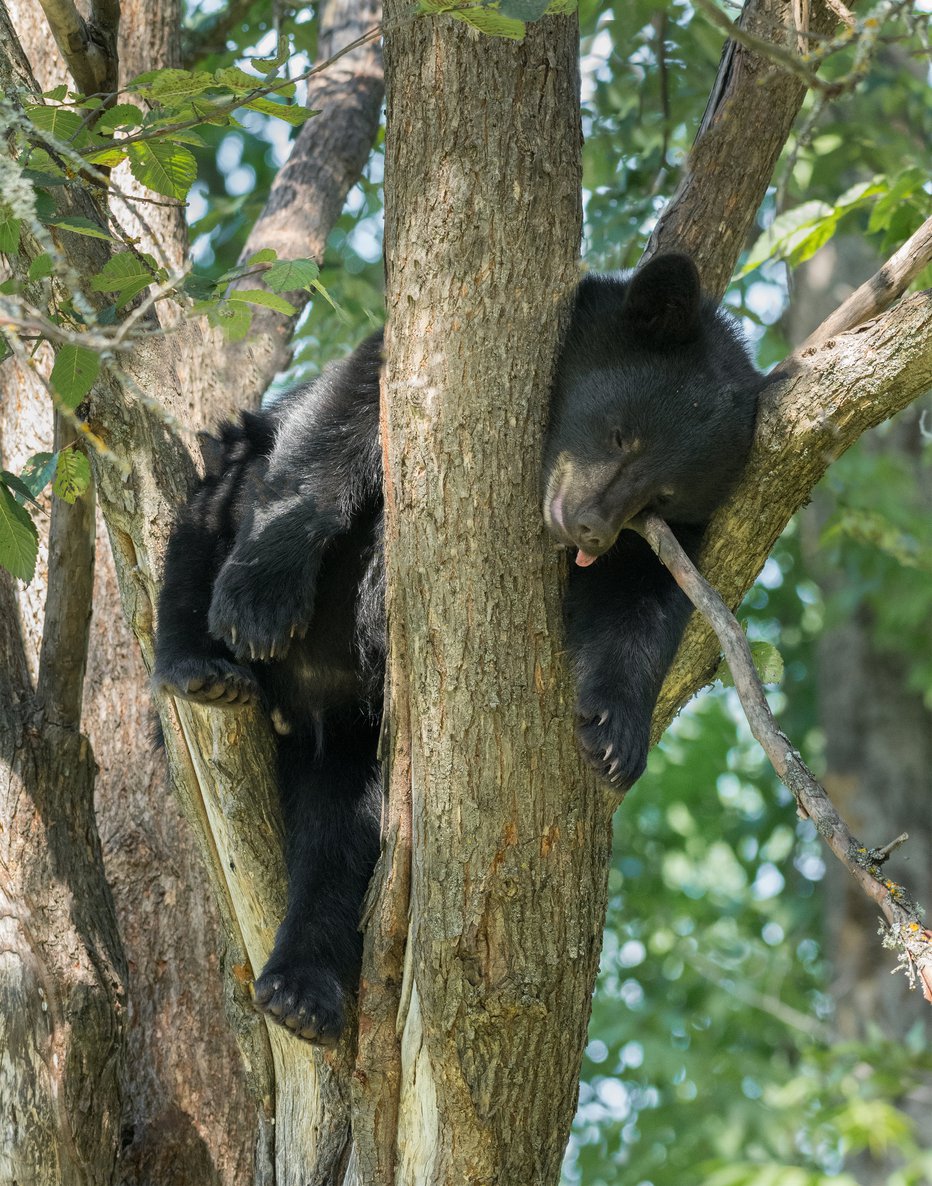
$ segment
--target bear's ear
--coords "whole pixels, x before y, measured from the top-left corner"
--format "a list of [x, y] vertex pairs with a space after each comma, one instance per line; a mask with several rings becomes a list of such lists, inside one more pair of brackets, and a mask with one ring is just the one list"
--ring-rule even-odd
[[206, 477], [219, 477], [222, 473], [226, 456], [226, 451], [222, 442], [207, 432], [197, 432], [197, 439], [204, 465]]
[[671, 343], [685, 343], [694, 339], [698, 334], [701, 291], [698, 272], [691, 258], [678, 252], [654, 257], [635, 272], [629, 283], [623, 310], [623, 318], [639, 336], [659, 346]]

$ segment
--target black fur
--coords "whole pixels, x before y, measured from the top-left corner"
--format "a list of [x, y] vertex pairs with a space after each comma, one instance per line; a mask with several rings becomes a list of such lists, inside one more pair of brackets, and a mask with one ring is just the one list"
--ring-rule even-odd
[[[302, 1037], [326, 1045], [337, 1040], [360, 967], [360, 905], [378, 850], [381, 791], [376, 757], [384, 667], [381, 457], [378, 428], [378, 378], [382, 338], [377, 333], [312, 384], [202, 441], [206, 474], [179, 518], [169, 545], [159, 606], [154, 683], [168, 693], [226, 707], [260, 699], [270, 711], [278, 737], [279, 783], [286, 829], [290, 903], [272, 954], [255, 987], [256, 1004]], [[544, 513], [556, 538], [598, 562], [572, 570], [566, 602], [567, 641], [578, 684], [578, 735], [583, 751], [604, 778], [628, 786], [644, 769], [650, 713], [687, 619], [688, 604], [642, 541], [622, 525], [646, 505], [667, 516], [688, 549], [695, 552], [705, 524], [740, 472], [750, 443], [760, 381], [731, 322], [710, 302], [701, 300], [695, 267], [683, 256], [665, 256], [644, 267], [633, 279], [590, 276], [580, 286], [555, 388], [544, 462]]]
[[668, 521], [686, 551], [695, 558], [707, 521], [729, 493], [742, 470], [752, 441], [761, 376], [753, 367], [734, 323], [714, 302], [701, 296], [697, 271], [688, 256], [659, 256], [628, 277], [589, 276], [579, 286], [571, 327], [560, 358], [543, 465], [544, 517], [553, 536], [598, 563], [571, 569], [565, 605], [566, 638], [577, 685], [577, 738], [587, 759], [603, 778], [621, 788], [630, 786], [645, 769], [651, 712], [688, 620], [691, 605], [639, 535], [621, 528], [641, 509], [654, 509]]

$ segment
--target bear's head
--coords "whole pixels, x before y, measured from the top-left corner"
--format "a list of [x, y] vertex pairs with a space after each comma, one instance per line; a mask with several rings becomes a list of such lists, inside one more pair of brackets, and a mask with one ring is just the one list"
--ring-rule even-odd
[[579, 549], [578, 563], [587, 564], [610, 549], [627, 522], [643, 509], [652, 509], [672, 523], [704, 523], [729, 493], [743, 467], [752, 439], [761, 377], [752, 365], [735, 323], [711, 300], [702, 296], [696, 266], [685, 254], [659, 255], [629, 276], [587, 276], [580, 284], [566, 340], [559, 361], [544, 452], [543, 509], [548, 529], [560, 542]]

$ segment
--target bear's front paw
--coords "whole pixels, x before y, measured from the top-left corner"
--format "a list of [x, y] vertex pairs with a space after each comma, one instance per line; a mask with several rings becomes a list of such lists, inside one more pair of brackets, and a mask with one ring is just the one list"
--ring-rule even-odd
[[164, 664], [158, 663], [151, 679], [156, 689], [172, 696], [220, 707], [238, 707], [258, 702], [260, 698], [260, 689], [252, 673], [247, 669], [222, 658], [196, 656]]
[[338, 979], [331, 970], [316, 964], [283, 964], [277, 961], [274, 967], [267, 965], [266, 969], [255, 983], [253, 997], [255, 1006], [273, 1020], [304, 1040], [323, 1047], [332, 1047], [336, 1045], [343, 1028], [345, 1019], [345, 992]]
[[649, 744], [650, 713], [619, 702], [598, 706], [580, 704], [577, 711], [576, 735], [581, 752], [603, 781], [620, 790], [628, 790], [644, 772]]
[[226, 644], [240, 660], [274, 660], [284, 657], [295, 637], [305, 637], [312, 610], [312, 594], [307, 581], [294, 578], [284, 579], [262, 569], [258, 562], [241, 559], [235, 551], [226, 562], [215, 582], [208, 620], [210, 635]]

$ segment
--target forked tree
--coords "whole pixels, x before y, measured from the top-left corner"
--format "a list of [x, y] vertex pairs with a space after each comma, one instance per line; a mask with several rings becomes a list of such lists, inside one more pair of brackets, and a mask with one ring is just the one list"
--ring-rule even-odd
[[[228, 1014], [246, 1067], [245, 1084], [256, 1183], [555, 1184], [572, 1117], [604, 919], [614, 795], [583, 768], [572, 739], [572, 691], [561, 653], [561, 557], [545, 537], [539, 509], [539, 457], [553, 367], [574, 283], [580, 230], [580, 129], [576, 18], [566, 12], [533, 21], [519, 40], [480, 34], [468, 20], [388, 0], [382, 20], [387, 101], [385, 207], [387, 339], [382, 410], [390, 651], [383, 749], [386, 793], [383, 853], [368, 900], [358, 1026], [333, 1054], [315, 1051], [253, 1013], [248, 988], [268, 953], [284, 903], [281, 851], [268, 726], [257, 710], [228, 714], [171, 700], [158, 704], [173, 781], [223, 919]], [[3, 240], [16, 284], [3, 310], [22, 384], [29, 372], [25, 340], [44, 337], [65, 362], [90, 349], [104, 360], [73, 408], [59, 368], [57, 449], [85, 441], [119, 582], [122, 610], [149, 665], [160, 562], [172, 517], [194, 482], [193, 429], [256, 400], [289, 356], [289, 333], [314, 287], [311, 267], [375, 136], [382, 90], [373, 11], [332, 2], [322, 14], [321, 62], [360, 38], [361, 45], [309, 79], [308, 106], [322, 111], [305, 124], [243, 253], [243, 274], [206, 296], [210, 326], [182, 306], [178, 212], [139, 202], [116, 164], [128, 155], [151, 190], [151, 168], [182, 169], [167, 143], [198, 123], [270, 101], [279, 62], [250, 82], [231, 76], [160, 124], [123, 124], [82, 150], [79, 128], [34, 113], [58, 108], [35, 14], [3, 19], [0, 64], [9, 155], [0, 180], [19, 238]], [[92, 511], [88, 497], [53, 503], [45, 610], [24, 626], [11, 580], [0, 583], [2, 802], [0, 889], [4, 892], [0, 1088], [5, 1128], [0, 1173], [14, 1182], [116, 1182], [127, 1090], [126, 990], [144, 992], [129, 976], [95, 830], [94, 769], [81, 712], [92, 582]], [[857, 304], [781, 367], [766, 393], [748, 474], [709, 532], [702, 568], [733, 608], [753, 581], [775, 539], [836, 456], [932, 385], [932, 292], [898, 298], [931, 253], [927, 227]], [[805, 94], [817, 77], [801, 52], [809, 37], [834, 33], [847, 10], [815, 4], [803, 28], [785, 0], [749, 0], [723, 61], [681, 183], [646, 249], [690, 251], [711, 294], [722, 295]], [[174, 6], [139, 6], [93, 3], [88, 19], [52, 0], [42, 6], [77, 92], [108, 96], [102, 112], [76, 105], [83, 126], [104, 128], [118, 85], [144, 69], [179, 65]], [[656, 707], [655, 738], [714, 670], [719, 648], [704, 621], [695, 619]], [[38, 213], [7, 178], [32, 142], [63, 175]], [[140, 281], [109, 321], [113, 290], [89, 282], [116, 267]], [[242, 311], [244, 289], [258, 308], [249, 336], [220, 335]], [[142, 93], [152, 111], [177, 98], [178, 79]], [[18, 430], [8, 383], [4, 447]], [[37, 671], [30, 672], [28, 638], [42, 639]], [[294, 259], [293, 288], [271, 269]], [[199, 1041], [183, 1019], [177, 1042]], [[203, 957], [190, 974], [214, 977]]]

